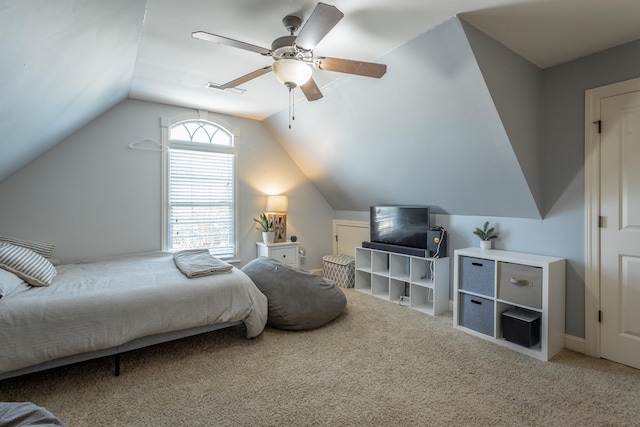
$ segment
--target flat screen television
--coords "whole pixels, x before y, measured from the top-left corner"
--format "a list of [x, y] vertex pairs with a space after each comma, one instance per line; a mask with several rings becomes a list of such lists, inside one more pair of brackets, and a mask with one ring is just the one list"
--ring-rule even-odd
[[428, 232], [430, 228], [430, 210], [429, 206], [371, 206], [370, 211], [370, 242], [413, 248], [428, 249]]

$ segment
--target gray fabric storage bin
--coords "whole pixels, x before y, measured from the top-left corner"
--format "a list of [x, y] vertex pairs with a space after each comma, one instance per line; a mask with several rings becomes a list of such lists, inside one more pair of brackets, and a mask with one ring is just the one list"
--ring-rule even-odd
[[498, 262], [498, 298], [502, 300], [540, 309], [542, 308], [542, 268], [538, 267], [502, 262]]
[[461, 261], [459, 285], [459, 289], [492, 297], [494, 297], [495, 269], [495, 262], [491, 260], [462, 256]]
[[473, 295], [465, 294], [461, 293], [459, 322], [460, 325], [486, 335], [494, 337], [494, 301]]

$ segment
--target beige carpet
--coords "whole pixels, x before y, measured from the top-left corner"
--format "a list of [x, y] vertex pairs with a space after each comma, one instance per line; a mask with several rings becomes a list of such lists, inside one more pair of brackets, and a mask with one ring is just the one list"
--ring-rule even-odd
[[303, 426], [314, 425], [351, 426], [556, 426], [640, 425], [640, 371], [617, 364], [564, 350], [550, 362], [542, 362], [453, 329], [451, 316], [431, 317], [347, 288], [348, 305], [345, 313], [326, 327], [309, 332], [285, 332], [268, 328], [256, 340], [246, 340], [240, 327], [207, 334], [132, 352], [122, 356], [122, 375], [114, 378], [112, 358], [102, 359], [0, 382], [0, 401], [30, 401], [47, 408], [70, 426]]

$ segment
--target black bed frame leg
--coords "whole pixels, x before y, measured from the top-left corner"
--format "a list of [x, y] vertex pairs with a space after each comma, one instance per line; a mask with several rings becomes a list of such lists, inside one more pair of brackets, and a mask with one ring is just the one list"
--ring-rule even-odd
[[120, 354], [118, 353], [114, 355], [115, 371], [115, 375], [116, 377], [120, 376]]

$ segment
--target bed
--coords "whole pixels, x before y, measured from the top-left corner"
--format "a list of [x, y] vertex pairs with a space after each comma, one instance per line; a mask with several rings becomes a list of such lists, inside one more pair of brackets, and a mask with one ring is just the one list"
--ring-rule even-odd
[[119, 354], [134, 349], [234, 325], [245, 324], [247, 338], [257, 337], [263, 330], [267, 320], [267, 300], [245, 273], [235, 267], [225, 273], [189, 278], [176, 267], [173, 254], [165, 252], [150, 252], [88, 263], [59, 265], [55, 267], [56, 272], [48, 286], [32, 286], [23, 281], [0, 297], [0, 379], [6, 378], [97, 357], [116, 355], [116, 375], [119, 374]]

